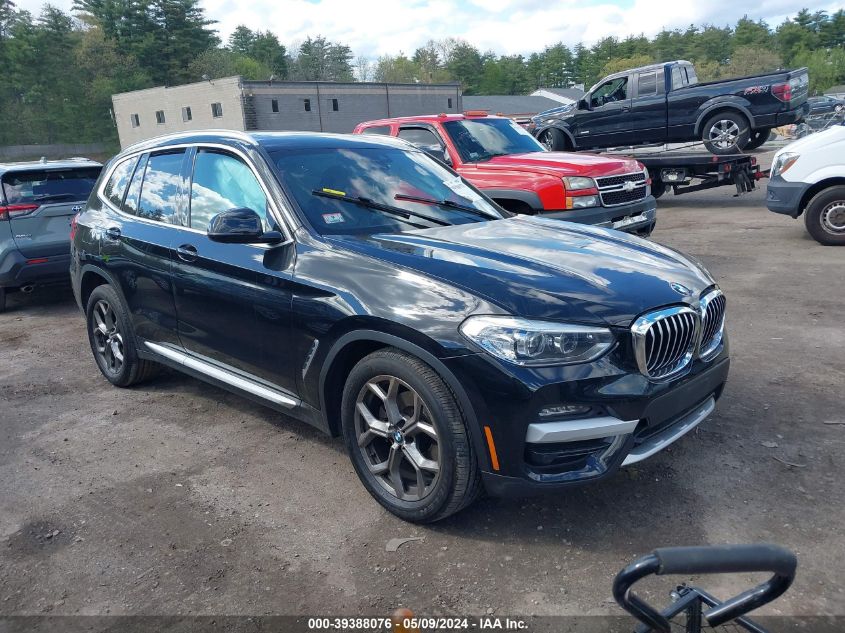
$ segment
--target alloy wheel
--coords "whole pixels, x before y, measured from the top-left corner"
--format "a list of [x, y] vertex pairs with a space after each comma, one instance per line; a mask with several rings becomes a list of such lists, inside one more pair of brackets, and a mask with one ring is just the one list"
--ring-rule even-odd
[[552, 143], [553, 144], [552, 136], [550, 131], [545, 131], [541, 136], [540, 141], [543, 146], [549, 151], [553, 151]]
[[821, 217], [821, 224], [823, 229], [827, 232], [836, 235], [840, 235], [845, 234], [845, 200], [839, 200], [831, 203], [822, 210]]
[[440, 473], [440, 453], [437, 433], [430, 410], [421, 397], [410, 385], [395, 376], [379, 375], [369, 380], [362, 388], [356, 400], [354, 420], [358, 446], [366, 466], [377, 482], [389, 493], [403, 501], [419, 501], [431, 493], [437, 483]]
[[715, 146], [721, 149], [727, 149], [735, 145], [740, 134], [740, 129], [736, 122], [728, 119], [724, 119], [718, 121], [711, 126], [708, 136], [711, 143]]
[[101, 365], [113, 374], [119, 374], [124, 364], [124, 345], [114, 308], [106, 301], [101, 299], [96, 303], [92, 312], [91, 326], [96, 352], [101, 360]]

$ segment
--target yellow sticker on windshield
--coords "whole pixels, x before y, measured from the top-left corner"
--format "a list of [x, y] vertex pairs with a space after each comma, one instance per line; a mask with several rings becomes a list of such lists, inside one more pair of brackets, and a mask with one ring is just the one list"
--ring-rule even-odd
[[345, 196], [346, 194], [345, 192], [338, 190], [323, 187], [321, 191], [335, 195], [341, 196]]

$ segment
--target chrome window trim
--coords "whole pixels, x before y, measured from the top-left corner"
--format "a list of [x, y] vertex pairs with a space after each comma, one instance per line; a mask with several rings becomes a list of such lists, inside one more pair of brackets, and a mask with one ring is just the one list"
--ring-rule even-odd
[[[726, 308], [722, 313], [720, 322], [717, 330], [710, 344], [706, 349], [701, 347], [703, 341], [699, 341], [699, 346], [698, 355], [703, 361], [708, 362], [717, 356], [722, 347], [726, 315]], [[707, 308], [712, 301], [720, 296], [724, 297], [723, 292], [718, 288], [714, 288], [700, 297], [699, 304], [699, 308], [701, 313], [702, 327], [702, 336], [703, 334], [703, 325]]]
[[[630, 328], [632, 333], [634, 353], [638, 368], [641, 374], [653, 382], [659, 383], [674, 379], [690, 368], [699, 346], [701, 333], [701, 313], [687, 306], [673, 306], [668, 308], [647, 313], [636, 319]], [[660, 321], [679, 314], [691, 314], [694, 318], [694, 330], [691, 344], [685, 354], [680, 360], [675, 368], [667, 374], [656, 377], [651, 376], [648, 370], [648, 364], [646, 354], [646, 336], [651, 326]]]
[[[282, 246], [293, 242], [293, 231], [290, 227], [296, 225], [290, 221], [289, 209], [280, 210], [273, 195], [256, 169], [253, 161], [243, 151], [224, 144], [198, 142], [154, 147], [146, 147], [121, 154], [118, 161], [110, 168], [97, 190], [98, 199], [111, 210], [125, 218], [140, 221], [155, 226], [165, 226], [207, 236], [207, 232], [184, 225], [161, 222], [126, 213], [120, 209], [116, 208], [104, 195], [104, 189], [114, 170], [127, 159], [135, 158], [146, 153], [165, 152], [172, 150], [185, 150], [206, 148], [225, 151], [233, 154], [244, 161], [258, 181], [268, 200], [268, 207], [273, 218], [282, 230], [284, 240], [273, 247]], [[256, 244], [248, 245], [264, 248], [268, 245]], [[191, 191], [187, 191], [188, 199]]]

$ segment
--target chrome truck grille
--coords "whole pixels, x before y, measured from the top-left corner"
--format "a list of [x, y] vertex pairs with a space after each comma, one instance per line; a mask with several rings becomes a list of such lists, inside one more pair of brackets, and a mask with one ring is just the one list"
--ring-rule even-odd
[[699, 354], [702, 359], [708, 360], [718, 352], [722, 342], [724, 328], [726, 307], [726, 299], [720, 290], [714, 289], [703, 296], [700, 300], [700, 307], [702, 320], [700, 349]]
[[636, 320], [631, 328], [633, 336], [635, 357], [641, 373], [653, 380], [659, 381], [674, 377], [688, 367], [694, 356], [699, 339], [701, 324], [701, 317], [697, 311], [687, 307], [672, 307], [644, 315]]
[[624, 204], [644, 199], [647, 194], [647, 187], [646, 176], [642, 171], [630, 174], [595, 178], [603, 206], [608, 207]]

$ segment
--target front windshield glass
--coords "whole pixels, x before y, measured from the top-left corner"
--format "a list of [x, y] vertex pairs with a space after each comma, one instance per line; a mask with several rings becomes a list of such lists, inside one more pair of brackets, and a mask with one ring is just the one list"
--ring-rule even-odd
[[450, 120], [443, 124], [464, 162], [476, 162], [486, 160], [495, 156], [545, 151], [545, 148], [524, 129], [508, 119], [479, 119]]
[[279, 150], [270, 153], [284, 183], [312, 226], [321, 234], [369, 234], [402, 232], [439, 226], [499, 219], [503, 216], [496, 208], [463, 180], [421, 152], [387, 147], [374, 148], [303, 148]]

